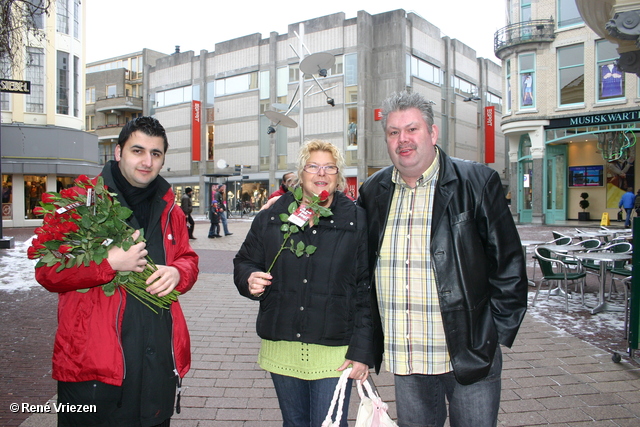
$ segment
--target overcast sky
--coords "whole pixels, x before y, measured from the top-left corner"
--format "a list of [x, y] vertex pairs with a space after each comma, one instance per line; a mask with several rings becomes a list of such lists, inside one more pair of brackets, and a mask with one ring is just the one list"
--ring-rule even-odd
[[[87, 30], [86, 47], [87, 63], [134, 52], [148, 48], [168, 54], [173, 53], [176, 45], [181, 45], [181, 51], [193, 50], [197, 56], [202, 48], [214, 52], [216, 43], [260, 32], [265, 39], [272, 31], [285, 34], [290, 24], [343, 11], [347, 19], [356, 17], [359, 10], [365, 10], [371, 15], [396, 9], [414, 12], [441, 29], [443, 34], [461, 41], [476, 50], [478, 56], [500, 62], [493, 54], [493, 39], [495, 31], [505, 26], [505, 0], [412, 0], [395, 3], [387, 1], [373, 0], [366, 2], [343, 0], [293, 1], [289, 0], [235, 1], [184, 0], [176, 2], [147, 2], [131, 0], [89, 0], [82, 3], [86, 8]], [[307, 46], [313, 52], [313, 46]]]

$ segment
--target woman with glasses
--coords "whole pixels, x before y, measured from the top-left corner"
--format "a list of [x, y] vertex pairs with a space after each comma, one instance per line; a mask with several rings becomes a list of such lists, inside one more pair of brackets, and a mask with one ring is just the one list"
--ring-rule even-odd
[[[373, 363], [372, 330], [368, 286], [366, 217], [363, 209], [357, 206], [341, 191], [345, 188], [344, 159], [337, 147], [325, 141], [312, 140], [300, 148], [296, 181], [302, 190], [303, 202], [309, 203], [326, 190], [328, 197], [321, 205], [331, 210], [331, 216], [323, 217], [291, 236], [297, 246], [299, 242], [317, 247], [313, 254], [299, 256], [287, 248], [277, 255], [283, 243], [281, 214], [289, 215], [289, 206], [296, 201], [291, 190], [256, 216], [241, 248], [234, 259], [234, 281], [241, 295], [260, 302], [256, 331], [262, 340], [257, 363], [271, 374], [285, 426], [308, 426], [319, 427], [327, 414], [341, 371], [352, 366], [350, 378], [365, 380]], [[349, 380], [341, 426], [347, 426], [347, 413], [351, 381]], [[267, 272], [274, 259], [273, 269]]]

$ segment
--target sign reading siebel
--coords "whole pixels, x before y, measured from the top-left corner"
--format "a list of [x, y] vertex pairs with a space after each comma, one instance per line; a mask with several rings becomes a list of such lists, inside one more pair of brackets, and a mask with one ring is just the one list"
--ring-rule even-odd
[[26, 81], [5, 79], [0, 79], [0, 92], [12, 93], [31, 94], [30, 87], [30, 81]]

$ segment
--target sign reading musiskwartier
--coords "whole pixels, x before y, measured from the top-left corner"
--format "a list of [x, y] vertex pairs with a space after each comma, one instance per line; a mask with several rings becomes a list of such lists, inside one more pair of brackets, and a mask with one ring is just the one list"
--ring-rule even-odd
[[0, 92], [12, 93], [29, 94], [31, 93], [30, 88], [30, 81], [26, 81], [5, 79], [0, 79]]

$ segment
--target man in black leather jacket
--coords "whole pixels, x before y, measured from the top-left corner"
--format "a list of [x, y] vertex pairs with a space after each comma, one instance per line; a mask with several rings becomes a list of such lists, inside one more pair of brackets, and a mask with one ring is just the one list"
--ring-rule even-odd
[[484, 165], [449, 157], [437, 146], [438, 130], [434, 124], [431, 103], [418, 94], [403, 92], [394, 94], [383, 103], [383, 126], [389, 154], [393, 164], [370, 177], [361, 188], [358, 202], [368, 213], [369, 266], [371, 272], [376, 372], [380, 369], [384, 351], [386, 368], [394, 373], [399, 425], [443, 425], [447, 416], [445, 395], [449, 403], [450, 422], [452, 426], [495, 426], [500, 402], [502, 358], [499, 344], [511, 347], [526, 311], [527, 301], [527, 283], [524, 258], [518, 233], [505, 200], [498, 174]]

